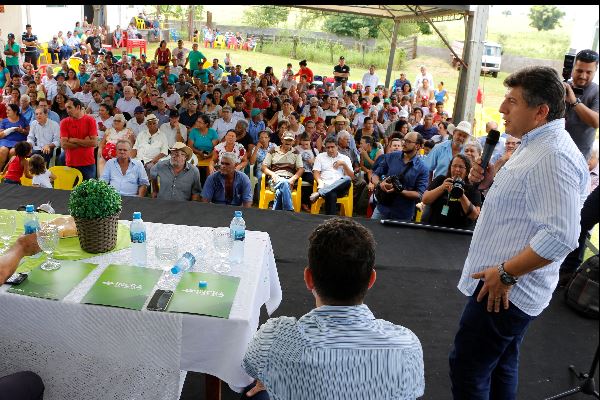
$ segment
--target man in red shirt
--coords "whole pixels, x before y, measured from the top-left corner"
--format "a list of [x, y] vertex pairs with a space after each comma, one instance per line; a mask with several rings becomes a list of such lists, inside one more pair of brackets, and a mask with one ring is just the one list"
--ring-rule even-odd
[[61, 148], [65, 150], [66, 160], [66, 165], [78, 169], [82, 174], [84, 180], [96, 178], [96, 162], [94, 154], [94, 149], [97, 145], [98, 140], [97, 127], [96, 123], [93, 117], [85, 114], [81, 100], [74, 98], [70, 98], [65, 105], [69, 116], [61, 121], [60, 128]]

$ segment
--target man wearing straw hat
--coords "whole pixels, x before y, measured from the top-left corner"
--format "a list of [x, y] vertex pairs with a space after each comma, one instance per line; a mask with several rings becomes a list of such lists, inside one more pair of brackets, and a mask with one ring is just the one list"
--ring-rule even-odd
[[450, 163], [454, 156], [459, 153], [463, 153], [464, 146], [471, 135], [471, 124], [466, 121], [461, 121], [450, 133], [452, 136], [452, 140], [448, 140], [436, 145], [424, 159], [426, 165], [433, 174], [433, 178], [439, 175], [446, 175]]
[[152, 197], [162, 199], [170, 200], [187, 201], [191, 200], [196, 201], [200, 200], [201, 189], [200, 176], [198, 169], [189, 163], [193, 153], [191, 148], [180, 142], [176, 142], [170, 149], [170, 159], [161, 160], [151, 168], [150, 175], [153, 190]]

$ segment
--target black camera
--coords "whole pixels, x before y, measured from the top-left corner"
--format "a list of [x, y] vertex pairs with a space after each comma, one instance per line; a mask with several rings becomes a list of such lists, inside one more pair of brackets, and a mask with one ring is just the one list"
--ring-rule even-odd
[[450, 198], [453, 199], [459, 199], [463, 196], [465, 183], [461, 178], [454, 178], [452, 182], [452, 187], [450, 191]]
[[[572, 54], [565, 54], [563, 64], [562, 76], [565, 82], [567, 82], [571, 79], [572, 71], [574, 67], [575, 63], [576, 55]], [[583, 88], [578, 88], [573, 86], [573, 83], [569, 82], [573, 90], [574, 94], [579, 96], [583, 94]]]
[[390, 183], [392, 184], [394, 188], [394, 192], [399, 193], [401, 193], [404, 189], [402, 178], [398, 175], [393, 175], [388, 178]]

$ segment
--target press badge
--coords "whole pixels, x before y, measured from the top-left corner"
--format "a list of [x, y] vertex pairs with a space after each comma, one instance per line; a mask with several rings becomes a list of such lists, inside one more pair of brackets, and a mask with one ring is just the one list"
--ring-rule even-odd
[[444, 205], [442, 208], [441, 213], [441, 215], [446, 216], [448, 215], [449, 207], [448, 205]]

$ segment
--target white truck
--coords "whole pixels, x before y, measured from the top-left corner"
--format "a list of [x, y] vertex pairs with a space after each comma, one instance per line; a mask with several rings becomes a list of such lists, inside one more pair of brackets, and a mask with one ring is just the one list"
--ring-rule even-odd
[[[481, 74], [490, 73], [495, 78], [496, 78], [501, 67], [502, 46], [498, 43], [485, 41], [484, 46], [481, 63]], [[459, 55], [463, 54], [464, 41], [453, 41], [452, 46], [453, 50]], [[457, 58], [451, 53], [452, 61], [452, 66], [455, 68], [460, 69], [461, 65]]]

